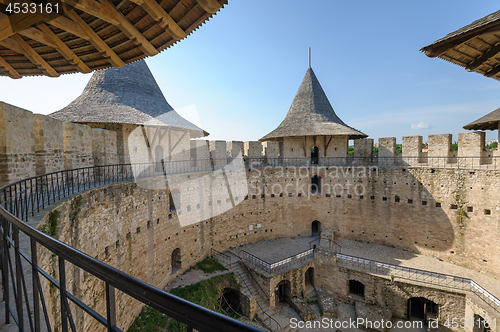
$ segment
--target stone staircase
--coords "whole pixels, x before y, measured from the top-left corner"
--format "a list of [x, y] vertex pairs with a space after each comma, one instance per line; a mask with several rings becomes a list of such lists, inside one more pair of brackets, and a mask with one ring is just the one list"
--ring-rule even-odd
[[250, 298], [255, 298], [257, 306], [256, 314], [258, 320], [262, 322], [268, 329], [274, 332], [295, 332], [299, 330], [290, 328], [290, 323], [284, 327], [279, 325], [272, 317], [279, 312], [279, 308], [270, 308], [269, 301], [258, 291], [257, 287], [245, 268], [243, 266], [238, 257], [231, 254], [231, 264], [223, 264], [232, 272], [233, 272], [238, 283], [248, 294]]

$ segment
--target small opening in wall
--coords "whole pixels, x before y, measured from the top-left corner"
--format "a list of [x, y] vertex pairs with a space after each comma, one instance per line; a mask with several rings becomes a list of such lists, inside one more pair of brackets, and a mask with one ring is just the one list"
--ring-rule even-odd
[[265, 194], [262, 194], [261, 197], [263, 200], [265, 198]]
[[283, 193], [280, 193], [279, 197], [283, 197]]
[[436, 207], [440, 208], [441, 207], [441, 203], [437, 202], [436, 203]]
[[240, 199], [237, 197], [236, 196], [234, 200], [237, 201]]
[[491, 215], [491, 210], [487, 209], [485, 209], [484, 212], [485, 215]]
[[189, 205], [188, 204], [187, 209], [188, 212], [191, 211], [191, 206]]
[[147, 229], [150, 229], [151, 228], [151, 224], [152, 224], [149, 220], [147, 223]]
[[467, 207], [467, 212], [473, 212], [473, 207]]
[[196, 207], [196, 209], [200, 209], [200, 204], [197, 204]]
[[382, 197], [383, 202], [384, 201], [387, 201], [387, 197]]
[[331, 197], [331, 195], [329, 194], [324, 195], [327, 197]]
[[337, 193], [336, 198], [341, 198], [341, 196], [342, 195], [338, 194]]
[[424, 206], [428, 205], [427, 204], [427, 201], [423, 201], [420, 203]]
[[449, 207], [452, 209], [458, 209], [458, 206], [455, 204], [453, 204]]
[[375, 200], [375, 196], [371, 196], [370, 198], [371, 200]]
[[256, 195], [252, 195], [252, 199], [256, 199]]
[[402, 169], [403, 172], [406, 172], [406, 169]]
[[396, 203], [400, 202], [400, 197], [396, 195], [395, 198], [395, 202], [398, 202]]
[[168, 217], [168, 219], [172, 219], [172, 214], [169, 214]]
[[413, 203], [412, 199], [408, 199], [408, 204], [412, 204]]
[[248, 200], [248, 196], [249, 195], [245, 196], [244, 200]]
[[136, 230], [136, 233], [139, 234], [140, 234], [140, 228], [139, 226]]
[[217, 204], [220, 205], [221, 204], [221, 200], [217, 200]]
[[107, 258], [109, 255], [109, 246], [105, 247], [105, 257]]
[[349, 193], [347, 196], [348, 199], [351, 199], [352, 197], [351, 193], [350, 195]]
[[226, 198], [226, 203], [229, 203], [230, 202], [230, 198]]
[[298, 193], [298, 197], [302, 197], [302, 194], [300, 193]]
[[293, 195], [294, 194], [290, 193], [289, 192], [288, 197], [293, 197]]
[[129, 231], [126, 235], [126, 240], [132, 239], [131, 238], [131, 234]]
[[118, 239], [115, 243], [115, 248], [118, 248], [120, 246], [120, 242]]
[[159, 224], [160, 220], [158, 218], [157, 220], [157, 224]]
[[364, 197], [365, 196], [361, 195], [359, 197], [360, 200], [364, 199]]
[[275, 194], [271, 194], [271, 198], [274, 198], [275, 196]]

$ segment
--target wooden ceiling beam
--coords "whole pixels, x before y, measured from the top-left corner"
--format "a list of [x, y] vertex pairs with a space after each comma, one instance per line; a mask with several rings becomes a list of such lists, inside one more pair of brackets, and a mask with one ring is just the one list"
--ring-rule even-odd
[[91, 39], [90, 37], [80, 25], [69, 19], [61, 15], [52, 13], [45, 16], [44, 21], [49, 24], [55, 27], [59, 28], [68, 32], [76, 36], [84, 39], [90, 41]]
[[58, 77], [59, 75], [36, 51], [32, 49], [26, 41], [20, 36], [16, 34], [10, 37], [20, 45], [24, 52], [22, 52], [26, 57], [41, 70], [46, 72], [47, 75], [51, 77]]
[[481, 56], [477, 58], [472, 62], [465, 68], [468, 72], [474, 71], [485, 62], [489, 59], [495, 56], [499, 53], [500, 53], [500, 42], [499, 44], [493, 47], [489, 50], [481, 55]]
[[43, 44], [49, 46], [53, 48], [57, 48], [58, 46], [47, 34], [33, 27], [24, 30], [18, 33], [20, 34], [31, 39]]
[[201, 7], [207, 12], [211, 14], [213, 14], [217, 12], [223, 6], [216, 0], [196, 0]]
[[[103, 20], [113, 25], [119, 25], [120, 23], [113, 13], [110, 11], [108, 7], [96, 1], [90, 0], [59, 0], [67, 5], [83, 11], [87, 13]], [[66, 12], [67, 12], [73, 9], [66, 8]]]
[[153, 56], [159, 53], [157, 50], [131, 22], [120, 12], [119, 12], [109, 0], [100, 0], [101, 3], [107, 7], [112, 14], [116, 17], [120, 24], [119, 26], [122, 31], [127, 35], [127, 37], [135, 39], [141, 46], [143, 52], [149, 56]]
[[489, 71], [484, 74], [484, 76], [488, 77], [492, 77], [498, 74], [499, 72], [500, 74], [500, 65], [497, 65], [497, 66], [493, 68]]
[[137, 4], [142, 6], [145, 11], [156, 21], [159, 21], [162, 28], [164, 28], [169, 34], [173, 38], [177, 40], [181, 40], [187, 36], [185, 32], [165, 10], [154, 0], [130, 0]]
[[18, 13], [19, 14], [5, 15], [1, 15], [3, 16], [0, 20], [0, 41], [7, 38], [29, 27], [43, 19], [43, 13], [28, 14]]
[[106, 54], [107, 59], [113, 66], [118, 67], [123, 67], [125, 64], [121, 58], [102, 40], [96, 32], [94, 32], [92, 28], [88, 26], [84, 20], [73, 10], [69, 10], [67, 13], [70, 17], [74, 21], [79, 24], [82, 29], [91, 37], [90, 41], [95, 48], [100, 52]]
[[48, 26], [42, 23], [38, 25], [42, 32], [46, 34], [57, 46], [56, 47], [57, 51], [62, 55], [71, 63], [82, 73], [87, 73], [91, 72], [90, 68], [59, 38], [57, 36]]
[[6, 60], [1, 57], [0, 58], [0, 67], [4, 68], [4, 70], [7, 74], [10, 77], [14, 79], [19, 79], [22, 77]]

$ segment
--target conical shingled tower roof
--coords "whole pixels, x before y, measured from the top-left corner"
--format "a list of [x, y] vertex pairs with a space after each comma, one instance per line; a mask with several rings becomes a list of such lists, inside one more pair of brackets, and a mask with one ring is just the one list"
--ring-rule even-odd
[[86, 123], [116, 123], [155, 126], [172, 126], [192, 130], [191, 137], [205, 136], [209, 134], [180, 116], [168, 103], [144, 60], [140, 60], [120, 68], [110, 68], [96, 71], [91, 78], [81, 95], [67, 106], [59, 111], [50, 114], [50, 116], [65, 122]]
[[333, 135], [348, 135], [350, 139], [361, 138], [369, 136], [347, 125], [337, 116], [311, 67], [309, 67], [290, 108], [285, 118], [277, 128], [265, 136], [260, 139], [260, 141], [276, 140], [277, 138], [303, 136], [324, 135], [328, 136]]

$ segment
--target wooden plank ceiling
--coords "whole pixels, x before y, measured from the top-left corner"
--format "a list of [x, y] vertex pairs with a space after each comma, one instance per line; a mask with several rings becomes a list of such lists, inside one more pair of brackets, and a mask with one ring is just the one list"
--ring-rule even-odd
[[[33, 2], [29, 0], [0, 0], [0, 76], [8, 76], [12, 78], [41, 75], [56, 77], [62, 74], [79, 72], [86, 73], [111, 66], [118, 67], [145, 57], [155, 55], [186, 37], [221, 9], [228, 0], [149, 0], [50, 0]], [[22, 12], [16, 13], [12, 10], [17, 3]]]

